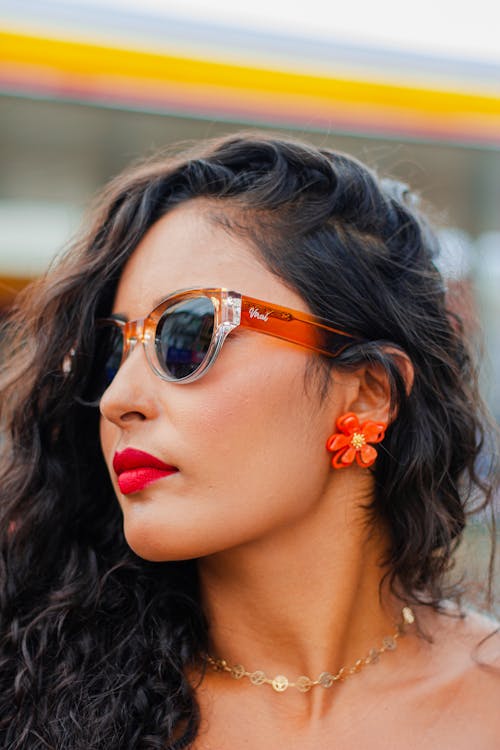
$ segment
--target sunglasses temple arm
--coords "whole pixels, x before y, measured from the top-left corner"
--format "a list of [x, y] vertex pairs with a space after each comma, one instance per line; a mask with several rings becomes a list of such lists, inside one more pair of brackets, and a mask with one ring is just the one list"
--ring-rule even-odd
[[348, 346], [359, 339], [349, 334], [313, 321], [303, 320], [296, 317], [291, 313], [278, 309], [260, 308], [247, 304], [242, 304], [241, 318], [240, 325], [247, 328], [296, 344], [328, 356], [337, 356]]

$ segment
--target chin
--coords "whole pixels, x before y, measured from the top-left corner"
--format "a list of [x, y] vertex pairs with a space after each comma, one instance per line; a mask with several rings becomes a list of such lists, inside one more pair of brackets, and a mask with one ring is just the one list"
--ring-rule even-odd
[[148, 531], [140, 532], [136, 529], [131, 530], [125, 525], [124, 532], [125, 540], [130, 548], [136, 555], [145, 560], [151, 562], [162, 562], [186, 560], [197, 556], [190, 550], [186, 549], [178, 543], [169, 545], [165, 537], [160, 537], [157, 528], [154, 534], [146, 533]]
[[178, 529], [169, 528], [162, 531], [161, 525], [157, 524], [153, 525], [137, 523], [136, 519], [132, 522], [127, 522], [125, 518], [124, 529], [124, 536], [129, 547], [136, 555], [149, 562], [170, 562], [194, 559], [208, 555], [220, 550], [213, 545], [207, 546], [207, 535], [201, 537], [199, 533], [193, 534], [194, 529], [190, 528], [184, 532]]

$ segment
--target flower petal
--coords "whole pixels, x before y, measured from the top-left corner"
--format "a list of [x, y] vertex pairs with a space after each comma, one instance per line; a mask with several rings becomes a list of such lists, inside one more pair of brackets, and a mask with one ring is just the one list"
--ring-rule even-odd
[[327, 450], [335, 451], [348, 446], [350, 442], [350, 437], [340, 433], [335, 433], [328, 439], [327, 444]]
[[347, 465], [352, 463], [354, 461], [357, 452], [355, 448], [351, 446], [349, 446], [342, 456], [342, 462]]
[[332, 459], [332, 466], [337, 469], [344, 468], [350, 464], [348, 464], [344, 463], [342, 459], [344, 455], [345, 451], [346, 450], [341, 450], [334, 455]]
[[359, 419], [356, 414], [350, 412], [341, 416], [337, 421], [337, 428], [342, 432], [347, 435], [351, 435], [355, 432], [360, 431]]
[[385, 435], [386, 424], [369, 420], [361, 425], [361, 430], [364, 434], [367, 442], [373, 443], [377, 443], [382, 441]]
[[360, 466], [367, 467], [373, 465], [377, 458], [378, 454], [376, 449], [370, 445], [364, 444], [360, 450], [357, 455], [357, 461]]

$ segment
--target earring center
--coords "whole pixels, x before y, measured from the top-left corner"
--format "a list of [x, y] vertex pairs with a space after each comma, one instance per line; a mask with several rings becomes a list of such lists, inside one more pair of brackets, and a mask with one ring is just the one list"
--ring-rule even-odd
[[359, 433], [355, 432], [352, 437], [350, 442], [352, 447], [353, 447], [357, 450], [361, 449], [362, 446], [366, 444], [366, 439], [363, 433]]

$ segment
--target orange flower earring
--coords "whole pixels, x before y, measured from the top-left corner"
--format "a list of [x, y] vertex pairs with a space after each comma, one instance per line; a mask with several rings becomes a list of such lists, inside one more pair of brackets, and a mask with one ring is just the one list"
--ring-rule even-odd
[[339, 431], [329, 437], [326, 446], [328, 450], [333, 452], [332, 465], [335, 469], [344, 468], [352, 464], [355, 458], [359, 466], [364, 468], [373, 465], [378, 455], [377, 450], [369, 443], [380, 443], [384, 438], [387, 424], [368, 420], [361, 425], [356, 414], [351, 412], [341, 415], [337, 420], [336, 426]]

